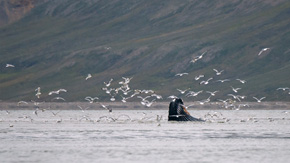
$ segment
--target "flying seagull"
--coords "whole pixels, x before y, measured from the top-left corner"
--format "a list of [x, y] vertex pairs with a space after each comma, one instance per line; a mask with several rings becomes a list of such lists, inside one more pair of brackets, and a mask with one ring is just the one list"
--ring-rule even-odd
[[188, 75], [188, 73], [178, 73], [174, 76], [180, 76], [180, 77], [184, 75]]
[[277, 90], [281, 90], [286, 91], [284, 90], [289, 90], [289, 88], [287, 87], [279, 87], [281, 88], [277, 88]]
[[196, 57], [190, 61], [190, 63], [194, 63], [199, 60], [203, 58], [203, 55], [207, 52], [202, 53], [200, 56], [198, 56]]
[[258, 104], [259, 103], [264, 99], [267, 97], [263, 97], [259, 99], [255, 97], [252, 97], [257, 100]]
[[238, 91], [239, 90], [242, 88], [235, 88], [231, 86], [232, 89], [236, 94]]
[[209, 79], [205, 81], [201, 81], [200, 84], [201, 85], [202, 84], [206, 85], [210, 82], [209, 81], [213, 79], [214, 78], [209, 78]]
[[217, 82], [219, 82], [223, 83], [231, 80], [227, 79], [223, 79], [221, 80], [217, 80]]
[[184, 94], [187, 90], [191, 89], [189, 88], [184, 90], [176, 89], [182, 94]]
[[212, 96], [215, 96], [217, 92], [218, 92], [220, 91], [215, 91], [213, 92], [209, 91], [205, 91], [208, 93]]
[[90, 74], [88, 74], [86, 78], [87, 81], [89, 79], [93, 76]]
[[105, 86], [108, 87], [110, 86], [112, 81], [113, 81], [112, 77], [108, 83], [104, 82]]
[[221, 73], [225, 70], [218, 71], [217, 69], [213, 69], [216, 73], [216, 75], [221, 75]]
[[199, 80], [201, 78], [205, 76], [203, 75], [198, 75], [200, 76], [197, 76], [196, 75], [195, 80]]
[[10, 64], [6, 64], [6, 68], [12, 67], [16, 67], [14, 65]]
[[235, 79], [241, 82], [242, 84], [246, 83], [246, 80], [239, 79]]
[[270, 49], [271, 48], [264, 48], [259, 52], [258, 56], [262, 54], [264, 52]]

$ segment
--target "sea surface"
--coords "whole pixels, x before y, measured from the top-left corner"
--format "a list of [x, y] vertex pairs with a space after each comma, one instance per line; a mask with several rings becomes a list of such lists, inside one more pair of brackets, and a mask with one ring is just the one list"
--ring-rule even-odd
[[0, 163], [22, 162], [34, 163], [47, 162], [78, 162], [159, 162], [221, 162], [225, 163], [240, 162], [261, 162], [266, 163], [279, 162], [284, 163], [290, 161], [290, 113], [286, 110], [189, 110], [193, 116], [206, 119], [206, 122], [168, 122], [167, 119], [168, 110], [128, 110], [114, 110], [110, 113], [106, 110], [88, 110], [84, 111], [76, 110], [47, 110], [43, 112], [40, 109], [35, 115], [34, 110], [0, 110]]

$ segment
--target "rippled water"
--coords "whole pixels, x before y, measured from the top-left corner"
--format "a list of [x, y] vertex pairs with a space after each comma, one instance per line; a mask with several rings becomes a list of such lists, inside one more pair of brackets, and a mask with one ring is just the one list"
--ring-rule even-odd
[[114, 110], [111, 114], [106, 111], [89, 111], [83, 112], [76, 110], [66, 110], [59, 112], [55, 117], [50, 111], [38, 112], [38, 116], [34, 115], [32, 110], [19, 111], [13, 110], [8, 114], [4, 111], [0, 111], [0, 158], [2, 163], [9, 162], [129, 162], [231, 162], [288, 162], [290, 159], [290, 113], [282, 110], [277, 110], [273, 111], [269, 110], [224, 110], [212, 111], [206, 110], [190, 111], [193, 116], [207, 119], [207, 122], [167, 122], [167, 110]]

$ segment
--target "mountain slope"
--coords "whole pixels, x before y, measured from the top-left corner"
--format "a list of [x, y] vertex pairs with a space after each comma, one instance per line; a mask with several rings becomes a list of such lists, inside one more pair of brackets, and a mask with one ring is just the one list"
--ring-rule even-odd
[[[279, 87], [289, 86], [290, 54], [290, 3], [285, 0], [273, 1], [274, 0], [234, 1], [199, 1], [195, 0], [178, 2], [173, 0], [163, 1], [130, 0], [126, 1], [116, 0], [112, 1], [92, 0], [76, 1], [78, 0], [49, 1], [43, 0], [37, 2], [30, 11], [17, 21], [5, 25], [0, 28], [0, 52], [1, 60], [0, 89], [1, 93], [0, 99], [11, 101], [33, 99], [36, 87], [42, 87], [42, 100], [51, 100], [47, 92], [60, 88], [66, 88], [71, 92], [63, 95], [68, 101], [82, 101], [87, 95], [94, 96], [100, 96], [104, 101], [109, 99], [100, 88], [104, 87], [103, 82], [115, 78], [113, 86], [117, 86], [122, 76], [133, 77], [131, 84], [132, 89], [153, 89], [165, 97], [172, 94], [178, 95], [176, 88], [196, 90], [220, 90], [219, 94], [215, 99], [226, 98], [228, 93], [232, 93], [230, 86], [237, 87], [242, 87], [240, 93], [248, 96], [248, 101], [252, 101], [251, 96], [266, 96], [269, 101], [286, 101], [290, 99], [288, 93], [275, 91]], [[205, 79], [214, 77], [213, 81], [229, 78], [231, 82], [224, 83], [212, 82], [208, 85], [201, 85], [193, 78], [200, 74], [205, 74]], [[195, 63], [190, 63], [190, 59], [207, 52], [202, 59]], [[188, 76], [177, 78], [175, 73], [188, 72]], [[224, 70], [223, 74], [215, 77], [214, 69]], [[241, 78], [249, 81], [244, 85], [239, 83], [235, 78]], [[258, 56], [260, 50], [267, 47], [271, 49]], [[16, 68], [5, 68], [6, 63], [14, 64]], [[94, 77], [86, 81], [85, 78], [89, 72]], [[205, 93], [199, 99], [207, 97]]]

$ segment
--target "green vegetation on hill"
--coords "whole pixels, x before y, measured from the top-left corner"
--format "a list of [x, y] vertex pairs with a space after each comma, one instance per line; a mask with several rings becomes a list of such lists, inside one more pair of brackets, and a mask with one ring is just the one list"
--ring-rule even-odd
[[[207, 0], [178, 1], [172, 0], [161, 1], [135, 0], [94, 1], [88, 0], [79, 1], [75, 0], [41, 0], [36, 2], [33, 9], [17, 21], [0, 27], [0, 100], [5, 101], [30, 100], [35, 98], [35, 88], [42, 87], [42, 100], [48, 101], [52, 98], [47, 95], [49, 91], [61, 88], [67, 89], [68, 93], [61, 95], [68, 101], [83, 101], [85, 96], [97, 96], [105, 100], [109, 99], [101, 88], [105, 86], [103, 82], [112, 78], [116, 88], [123, 77], [134, 77], [130, 83], [131, 89], [153, 89], [157, 93], [166, 97], [173, 94], [178, 95], [177, 88], [183, 89], [190, 88], [194, 91], [201, 90], [220, 90], [216, 97], [212, 97], [212, 100], [227, 98], [227, 94], [232, 93], [231, 86], [242, 88], [239, 93], [248, 96], [246, 100], [253, 101], [252, 96], [262, 97], [266, 95], [268, 101], [290, 101], [290, 95], [286, 92], [277, 91], [277, 87], [290, 87], [290, 2], [283, 0], [276, 1], [272, 0], [262, 1], [256, 0], [250, 1], [229, 1], [219, 0], [215, 1]], [[202, 79], [215, 78], [207, 85], [201, 85], [193, 78], [201, 73], [206, 76]], [[191, 59], [207, 51], [202, 59], [195, 63], [190, 63]], [[178, 78], [174, 74], [188, 71], [189, 75]], [[222, 75], [216, 76], [213, 68], [224, 71]], [[249, 81], [245, 84], [238, 83], [237, 77]], [[187, 98], [196, 100], [205, 98], [209, 95], [205, 93], [198, 98]], [[258, 56], [260, 50], [267, 47], [271, 49]], [[220, 79], [229, 79], [232, 81], [223, 83], [215, 82]], [[5, 68], [6, 63], [14, 64], [16, 68]], [[85, 78], [88, 73], [92, 74], [92, 78], [86, 81]]]

